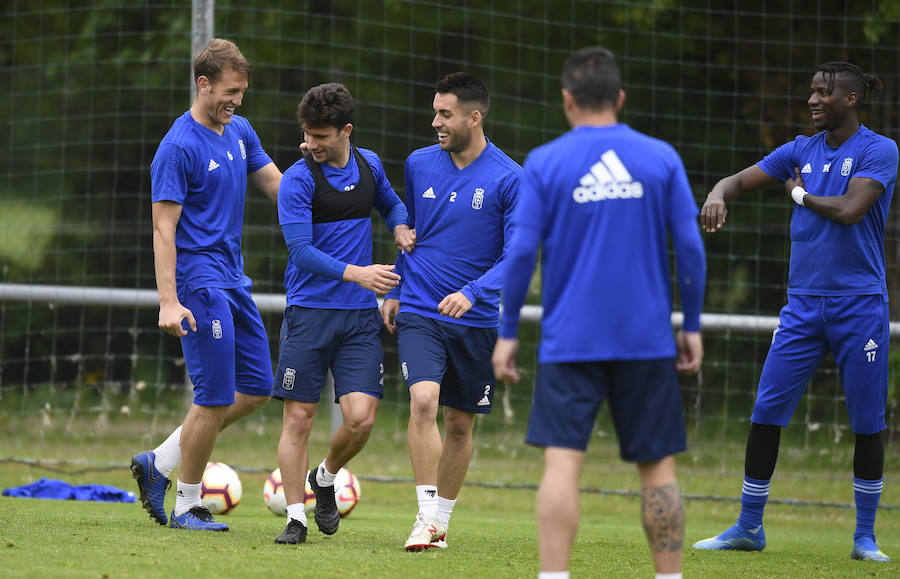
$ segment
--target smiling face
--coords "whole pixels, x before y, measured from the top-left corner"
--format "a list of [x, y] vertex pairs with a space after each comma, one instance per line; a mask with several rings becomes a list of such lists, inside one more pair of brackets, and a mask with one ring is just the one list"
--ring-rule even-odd
[[237, 107], [241, 106], [244, 93], [248, 86], [247, 76], [230, 68], [226, 68], [218, 80], [214, 84], [206, 77], [199, 77], [198, 82], [198, 100], [203, 112], [201, 123], [214, 131], [221, 133], [225, 125], [230, 123]]
[[303, 126], [304, 138], [308, 150], [318, 164], [327, 163], [337, 167], [345, 167], [349, 159], [350, 143], [349, 138], [352, 131], [352, 125], [348, 124], [340, 129], [331, 126], [317, 127]]
[[811, 95], [808, 100], [808, 106], [812, 116], [813, 125], [816, 129], [828, 131], [843, 127], [847, 122], [849, 114], [856, 100], [856, 93], [848, 90], [847, 85], [839, 76], [833, 80], [831, 91], [829, 92], [829, 80], [824, 73], [820, 71], [813, 76], [810, 86]]
[[475, 110], [467, 110], [461, 106], [457, 96], [451, 93], [436, 93], [433, 102], [433, 107], [435, 114], [432, 124], [437, 133], [439, 143], [442, 149], [451, 153], [458, 153], [467, 149], [472, 141], [472, 132], [477, 123], [475, 118], [479, 113]]

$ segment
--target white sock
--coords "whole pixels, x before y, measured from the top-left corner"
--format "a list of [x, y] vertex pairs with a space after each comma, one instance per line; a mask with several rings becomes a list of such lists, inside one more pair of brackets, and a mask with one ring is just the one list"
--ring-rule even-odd
[[438, 520], [446, 526], [448, 526], [453, 509], [458, 499], [447, 499], [439, 496], [437, 497], [438, 509]]
[[329, 472], [325, 466], [325, 460], [323, 459], [322, 463], [318, 466], [316, 477], [317, 483], [320, 487], [325, 486], [333, 486], [336, 475], [336, 473], [333, 474]]
[[180, 516], [195, 506], [201, 506], [201, 489], [202, 483], [188, 484], [178, 480], [177, 483], [176, 502], [174, 512], [175, 516]]
[[682, 572], [676, 573], [656, 573], [656, 579], [682, 579]]
[[568, 570], [564, 571], [548, 572], [543, 571], [539, 572], [538, 579], [569, 579], [570, 575]]
[[183, 426], [179, 425], [162, 444], [161, 444], [153, 451], [155, 455], [155, 467], [164, 477], [168, 478], [171, 473], [180, 462], [181, 456], [180, 438]]
[[418, 505], [418, 512], [433, 518], [438, 518], [438, 506], [437, 487], [434, 485], [417, 485], [415, 487]]
[[307, 519], [304, 507], [304, 503], [295, 503], [287, 506], [287, 522], [289, 523], [292, 518], [299, 521], [305, 526], [307, 526]]

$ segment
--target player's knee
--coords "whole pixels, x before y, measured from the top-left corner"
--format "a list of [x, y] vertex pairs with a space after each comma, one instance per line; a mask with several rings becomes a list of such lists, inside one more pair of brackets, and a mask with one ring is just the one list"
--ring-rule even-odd
[[437, 415], [438, 401], [438, 396], [430, 391], [418, 390], [414, 391], [410, 390], [410, 407], [411, 417], [415, 420], [435, 420]]

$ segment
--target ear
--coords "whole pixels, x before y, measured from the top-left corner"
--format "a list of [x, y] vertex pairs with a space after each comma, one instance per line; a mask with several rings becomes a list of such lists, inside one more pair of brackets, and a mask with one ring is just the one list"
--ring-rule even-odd
[[475, 127], [483, 124], [483, 118], [479, 109], [474, 108], [469, 116], [470, 127]]
[[626, 99], [626, 94], [624, 90], [620, 89], [615, 108], [615, 112], [618, 113], [623, 109]]
[[563, 103], [563, 107], [565, 111], [569, 111], [573, 110], [576, 106], [574, 97], [568, 89], [564, 88], [561, 91], [562, 99]]
[[844, 96], [844, 100], [847, 108], [853, 108], [857, 106], [858, 102], [858, 94], [854, 91], [850, 91]]
[[208, 77], [202, 75], [197, 78], [196, 85], [197, 83], [198, 94], [206, 95], [210, 92], [212, 85]]
[[341, 137], [349, 139], [353, 129], [353, 125], [351, 123], [347, 123], [344, 127], [339, 130], [339, 134]]

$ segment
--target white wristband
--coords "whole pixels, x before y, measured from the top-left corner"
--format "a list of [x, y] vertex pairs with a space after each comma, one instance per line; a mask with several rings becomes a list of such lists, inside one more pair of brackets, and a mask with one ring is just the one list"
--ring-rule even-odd
[[800, 186], [795, 186], [791, 192], [791, 196], [794, 202], [799, 205], [804, 206], [804, 197], [809, 194], [804, 188]]

